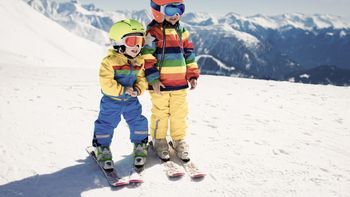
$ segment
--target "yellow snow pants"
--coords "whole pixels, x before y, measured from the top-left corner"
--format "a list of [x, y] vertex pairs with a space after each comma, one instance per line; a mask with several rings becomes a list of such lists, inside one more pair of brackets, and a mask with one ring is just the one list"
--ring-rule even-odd
[[152, 112], [150, 128], [150, 133], [152, 138], [159, 139], [165, 139], [167, 135], [168, 125], [170, 121], [170, 135], [173, 140], [178, 140], [185, 139], [187, 127], [188, 104], [187, 103], [187, 88], [182, 90], [168, 91], [162, 91], [162, 95], [155, 94], [152, 90], [150, 92], [152, 103]]

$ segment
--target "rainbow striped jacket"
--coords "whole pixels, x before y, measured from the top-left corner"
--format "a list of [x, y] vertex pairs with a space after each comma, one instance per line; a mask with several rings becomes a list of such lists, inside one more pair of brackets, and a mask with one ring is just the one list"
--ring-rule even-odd
[[100, 68], [99, 74], [99, 78], [101, 90], [104, 95], [116, 100], [126, 100], [132, 98], [130, 95], [125, 94], [126, 87], [133, 87], [135, 91], [137, 91], [139, 96], [146, 90], [147, 86], [147, 82], [144, 73], [144, 62], [143, 57], [139, 56], [132, 60], [128, 60], [128, 58], [112, 49], [110, 49], [107, 56], [103, 59]]
[[[188, 81], [193, 78], [197, 79], [199, 76], [199, 71], [198, 66], [195, 60], [195, 55], [193, 45], [189, 37], [189, 32], [178, 23], [175, 26], [168, 23], [158, 23], [154, 20], [148, 25], [145, 45], [141, 52], [145, 62], [145, 75], [147, 80], [150, 85], [159, 80], [167, 87], [165, 88], [161, 88], [162, 91], [178, 90], [188, 88]], [[152, 89], [151, 85], [148, 89]]]

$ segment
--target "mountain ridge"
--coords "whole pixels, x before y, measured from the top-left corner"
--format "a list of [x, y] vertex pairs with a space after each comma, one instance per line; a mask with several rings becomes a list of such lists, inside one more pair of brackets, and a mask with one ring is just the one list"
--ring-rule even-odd
[[[184, 14], [181, 22], [191, 32], [196, 54], [203, 55], [201, 59], [203, 73], [221, 73], [227, 76], [244, 76], [252, 78], [265, 78], [279, 80], [288, 80], [288, 75], [299, 71], [311, 69], [323, 65], [334, 65], [342, 69], [350, 69], [350, 54], [350, 26], [339, 16], [327, 14], [315, 14], [311, 15], [296, 13], [271, 16], [259, 14], [251, 16], [243, 16], [233, 12], [222, 15], [218, 15], [201, 12], [190, 12]], [[107, 32], [109, 28], [115, 21], [127, 18], [133, 18], [141, 21], [145, 26], [152, 20], [150, 12], [146, 9], [133, 11], [128, 10], [106, 11], [96, 8], [93, 4], [83, 5], [75, 1], [63, 3], [58, 3], [48, 0], [24, 0], [32, 7], [76, 34], [102, 45], [109, 43]], [[231, 68], [227, 73], [215, 72], [220, 69], [213, 59], [207, 61], [203, 59], [213, 57]]]

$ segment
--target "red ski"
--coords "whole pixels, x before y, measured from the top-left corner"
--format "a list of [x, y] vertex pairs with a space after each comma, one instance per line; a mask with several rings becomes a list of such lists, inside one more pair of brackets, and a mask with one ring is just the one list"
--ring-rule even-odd
[[115, 169], [114, 168], [112, 169], [107, 170], [103, 168], [103, 166], [97, 159], [94, 151], [94, 147], [87, 147], [86, 150], [88, 153], [94, 160], [100, 168], [108, 182], [112, 187], [117, 187], [124, 186], [129, 184], [129, 179], [126, 177], [123, 178], [118, 176], [118, 175]]

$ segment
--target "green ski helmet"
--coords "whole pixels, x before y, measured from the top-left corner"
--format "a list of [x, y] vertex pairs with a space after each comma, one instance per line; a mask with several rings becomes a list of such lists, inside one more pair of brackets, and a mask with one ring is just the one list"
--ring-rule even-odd
[[131, 19], [126, 19], [117, 22], [113, 24], [109, 31], [109, 38], [110, 38], [112, 42], [119, 43], [123, 42], [122, 41], [122, 38], [129, 34], [140, 34], [140, 36], [144, 36], [145, 34], [145, 29], [143, 25], [139, 22], [137, 20]]

